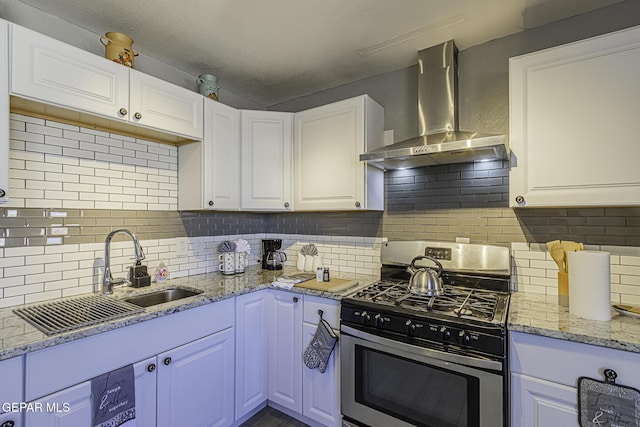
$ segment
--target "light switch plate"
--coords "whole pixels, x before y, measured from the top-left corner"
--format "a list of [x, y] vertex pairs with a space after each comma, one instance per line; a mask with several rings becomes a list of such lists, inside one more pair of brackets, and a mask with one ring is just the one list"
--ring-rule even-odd
[[187, 237], [177, 237], [176, 240], [176, 256], [181, 257], [185, 257], [189, 255], [189, 241]]

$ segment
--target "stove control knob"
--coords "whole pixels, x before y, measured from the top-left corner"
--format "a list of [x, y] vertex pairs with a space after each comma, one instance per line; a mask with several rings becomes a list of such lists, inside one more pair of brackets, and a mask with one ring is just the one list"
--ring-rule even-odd
[[449, 340], [451, 337], [451, 331], [449, 331], [445, 326], [441, 327], [440, 331], [444, 340]]
[[407, 330], [407, 334], [411, 335], [411, 334], [415, 333], [416, 329], [416, 325], [410, 320], [407, 320], [406, 325], [405, 323]]
[[468, 346], [470, 343], [470, 336], [468, 332], [464, 331], [460, 331], [459, 334], [459, 338], [461, 346], [462, 345]]
[[364, 310], [361, 314], [361, 319], [363, 324], [366, 323], [367, 323], [371, 320], [371, 316], [365, 311]]
[[376, 326], [381, 327], [382, 327], [385, 321], [383, 316], [380, 314], [376, 314], [376, 316], [374, 317], [376, 325]]

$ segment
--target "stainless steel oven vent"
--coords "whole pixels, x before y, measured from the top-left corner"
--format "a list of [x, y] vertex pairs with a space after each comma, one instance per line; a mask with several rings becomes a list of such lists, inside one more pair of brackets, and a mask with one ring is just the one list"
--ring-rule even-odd
[[22, 306], [13, 310], [16, 314], [47, 335], [51, 335], [65, 332], [143, 312], [143, 308], [129, 303], [100, 295], [91, 294], [83, 296], [30, 305]]

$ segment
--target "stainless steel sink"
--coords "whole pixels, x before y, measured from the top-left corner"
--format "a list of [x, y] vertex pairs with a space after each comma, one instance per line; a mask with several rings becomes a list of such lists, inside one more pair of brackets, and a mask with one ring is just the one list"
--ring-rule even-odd
[[123, 299], [124, 301], [142, 307], [147, 307], [160, 304], [178, 300], [189, 297], [201, 294], [204, 291], [179, 288], [171, 288], [157, 291], [135, 296]]

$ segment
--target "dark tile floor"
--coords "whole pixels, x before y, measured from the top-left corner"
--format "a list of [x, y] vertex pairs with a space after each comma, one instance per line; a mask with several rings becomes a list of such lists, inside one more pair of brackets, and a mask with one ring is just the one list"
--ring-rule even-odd
[[240, 427], [308, 427], [308, 425], [270, 407], [266, 407], [241, 425]]

